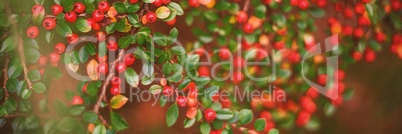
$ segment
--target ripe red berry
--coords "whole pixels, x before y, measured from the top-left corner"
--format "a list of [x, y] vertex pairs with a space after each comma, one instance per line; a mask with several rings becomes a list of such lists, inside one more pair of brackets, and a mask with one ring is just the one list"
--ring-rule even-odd
[[326, 6], [327, 4], [327, 0], [318, 0], [317, 2], [317, 6], [321, 8]]
[[372, 0], [362, 0], [363, 3], [368, 3]]
[[349, 8], [345, 8], [343, 11], [343, 15], [344, 17], [349, 19], [352, 18], [353, 18], [353, 9]]
[[77, 16], [75, 12], [71, 11], [70, 11], [66, 13], [65, 16], [66, 21], [70, 22], [71, 23], [75, 22], [77, 18]]
[[165, 86], [163, 89], [163, 94], [168, 97], [169, 95], [170, 97], [173, 93], [173, 91], [172, 87], [168, 86]]
[[96, 37], [98, 41], [102, 42], [106, 40], [106, 34], [104, 32], [100, 31], [96, 33]]
[[243, 28], [244, 32], [250, 34], [254, 32], [254, 27], [249, 23], [245, 23], [243, 26]]
[[351, 36], [353, 33], [353, 28], [350, 26], [343, 26], [342, 29], [342, 34], [345, 36]]
[[184, 96], [179, 96], [176, 101], [178, 105], [182, 107], [186, 107], [187, 98]]
[[197, 106], [198, 101], [196, 100], [198, 99], [188, 97], [187, 100], [187, 106], [189, 107], [193, 107]]
[[167, 80], [164, 78], [163, 77], [160, 81], [161, 86], [166, 86], [167, 84]]
[[113, 85], [110, 90], [111, 94], [113, 95], [117, 95], [121, 93], [121, 89], [120, 86], [116, 85]]
[[98, 56], [100, 55], [96, 54], [97, 59], [100, 63], [102, 61], [103, 62], [107, 60], [107, 55], [103, 56], [104, 57], [100, 57]]
[[301, 111], [297, 116], [295, 124], [300, 127], [302, 127], [306, 125], [309, 121], [311, 116], [310, 113], [309, 113], [306, 111]]
[[85, 7], [84, 4], [83, 4], [79, 2], [78, 2], [74, 4], [74, 11], [77, 13], [81, 13], [85, 11]]
[[176, 18], [175, 18], [171, 20], [166, 22], [167, 24], [171, 26], [175, 25], [176, 21]]
[[150, 22], [151, 23], [156, 21], [156, 14], [153, 12], [148, 12], [146, 16], [146, 17], [147, 22]]
[[48, 57], [44, 56], [40, 56], [38, 60], [40, 66], [45, 66], [47, 63], [49, 59]]
[[318, 76], [318, 84], [322, 85], [326, 85], [327, 81], [327, 75], [326, 74], [322, 74]]
[[363, 29], [361, 28], [356, 28], [355, 30], [354, 28], [354, 33], [353, 34], [355, 38], [359, 38], [363, 36], [364, 32], [363, 34]]
[[126, 69], [126, 64], [122, 62], [120, 64], [119, 62], [117, 66], [116, 67], [116, 71], [119, 73], [123, 73]]
[[86, 93], [87, 89], [87, 87], [89, 83], [87, 83], [83, 86], [82, 91], [84, 93]]
[[300, 98], [300, 103], [303, 109], [310, 113], [313, 113], [316, 109], [317, 106], [316, 105], [310, 97], [304, 96]]
[[162, 2], [162, 0], [155, 0], [152, 4], [157, 7], [161, 6]]
[[187, 110], [186, 117], [190, 119], [196, 118], [195, 117], [197, 113], [197, 108], [193, 107], [191, 107]]
[[202, 77], [209, 77], [210, 73], [209, 75], [210, 72], [209, 71], [210, 69], [208, 67], [204, 66], [200, 66], [198, 70], [199, 76]]
[[134, 55], [130, 53], [130, 54], [125, 55], [124, 60], [125, 63], [128, 67], [128, 65], [132, 65], [135, 61], [135, 59]]
[[60, 54], [62, 54], [65, 50], [65, 45], [62, 43], [57, 43], [54, 47], [54, 49], [55, 53]]
[[105, 12], [109, 11], [110, 5], [109, 7], [109, 3], [105, 1], [101, 1], [98, 5], [98, 9], [101, 11]]
[[262, 118], [266, 120], [267, 121], [271, 121], [272, 119], [272, 114], [270, 112], [266, 111], [262, 111], [260, 114], [260, 118]]
[[138, 2], [138, 0], [129, 0], [129, 3], [133, 4]]
[[99, 23], [95, 23], [91, 26], [93, 30], [97, 31], [101, 29], [101, 25]]
[[95, 21], [96, 22], [102, 21], [104, 17], [104, 13], [103, 12], [99, 10], [96, 10], [92, 13], [92, 17]]
[[383, 43], [385, 41], [386, 35], [382, 32], [376, 32], [375, 35], [376, 42], [377, 40], [379, 43]]
[[163, 4], [169, 4], [171, 1], [172, 0], [162, 0]]
[[38, 36], [39, 32], [38, 28], [36, 26], [32, 26], [28, 28], [27, 31], [27, 36], [33, 39], [34, 38], [36, 38]]
[[247, 13], [243, 11], [239, 11], [236, 16], [236, 19], [238, 23], [242, 24], [246, 22], [248, 18], [248, 17]]
[[316, 99], [317, 98], [319, 94], [318, 95], [318, 91], [317, 91], [313, 88], [311, 87], [307, 90], [306, 95], [307, 96], [308, 96], [314, 99]]
[[108, 50], [112, 51], [116, 51], [118, 49], [118, 45], [115, 41], [111, 40], [109, 42], [108, 40], [107, 46]]
[[83, 99], [79, 96], [74, 96], [72, 102], [73, 105], [78, 105], [83, 104]]
[[197, 0], [190, 0], [188, 1], [189, 5], [189, 6], [196, 7], [200, 6], [199, 5], [199, 1]]
[[366, 62], [373, 62], [375, 60], [376, 56], [375, 52], [374, 51], [370, 49], [366, 49], [365, 54], [365, 58]]
[[238, 56], [235, 58], [234, 59], [233, 67], [238, 68], [244, 68], [245, 64], [245, 60], [240, 56]]
[[265, 4], [269, 4], [273, 1], [271, 0], [260, 0], [263, 1], [261, 2]]
[[55, 53], [50, 53], [49, 55], [51, 63], [57, 63], [60, 59], [60, 55]]
[[293, 6], [297, 6], [298, 4], [298, 0], [290, 0], [290, 5]]
[[53, 15], [58, 15], [58, 14], [63, 12], [63, 7], [60, 5], [54, 5], [51, 7], [51, 11]]
[[357, 3], [354, 8], [354, 9], [357, 14], [363, 14], [365, 12], [365, 8], [364, 4], [361, 3]]
[[197, 98], [198, 96], [198, 90], [194, 88], [195, 89], [190, 89], [188, 93], [188, 97], [191, 98]]
[[245, 40], [243, 40], [241, 46], [242, 44], [242, 48], [245, 50], [249, 50], [252, 46], [253, 45]]
[[103, 63], [99, 63], [98, 68], [97, 67], [98, 72], [102, 74], [106, 74], [108, 71], [108, 64], [105, 62], [101, 62]]
[[34, 5], [32, 9], [32, 12], [34, 16], [40, 14], [40, 13], [45, 11], [43, 6], [41, 5]]
[[51, 30], [55, 28], [56, 26], [56, 21], [54, 19], [50, 18], [46, 18], [43, 22], [43, 27], [48, 30]]
[[210, 109], [206, 109], [204, 115], [205, 119], [210, 122], [212, 122], [216, 117], [216, 113], [213, 109], [209, 108]]
[[121, 79], [118, 77], [116, 76], [112, 78], [111, 81], [112, 85], [120, 85], [121, 83]]
[[342, 10], [344, 7], [344, 3], [343, 3], [340, 1], [339, 1], [335, 3], [334, 8], [336, 12], [342, 12]]
[[234, 71], [236, 72], [233, 72], [233, 83], [236, 84], [237, 84], [244, 80], [244, 74], [243, 76], [242, 72], [238, 71]]
[[299, 8], [304, 10], [308, 8], [309, 4], [310, 3], [306, 0], [299, 0], [299, 3], [298, 4]]
[[73, 44], [77, 43], [79, 39], [78, 35], [77, 35], [73, 33], [72, 35], [67, 36], [67, 39], [68, 43]]
[[87, 20], [86, 18], [86, 23], [90, 26], [92, 27], [96, 22], [95, 21], [93, 18], [88, 18]]
[[352, 55], [353, 59], [357, 61], [360, 61], [362, 57], [362, 54], [359, 52], [353, 52]]

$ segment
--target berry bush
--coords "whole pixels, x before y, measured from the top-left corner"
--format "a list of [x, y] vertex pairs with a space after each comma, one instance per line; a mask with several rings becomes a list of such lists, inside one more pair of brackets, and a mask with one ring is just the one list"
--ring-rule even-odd
[[[0, 127], [10, 124], [14, 133], [80, 133], [109, 134], [128, 129], [130, 125], [116, 110], [122, 108], [129, 100], [127, 92], [135, 88], [140, 87], [158, 97], [160, 107], [169, 107], [164, 120], [169, 127], [176, 123], [179, 116], [185, 116], [184, 128], [197, 127], [200, 133], [220, 134], [235, 133], [264, 133], [275, 134], [281, 131], [300, 132], [309, 132], [319, 130], [321, 115], [331, 116], [338, 106], [353, 96], [353, 90], [343, 84], [344, 72], [349, 65], [360, 62], [373, 62], [379, 51], [391, 52], [402, 58], [402, 1], [396, 0], [173, 0], [0, 0], [0, 47], [1, 73], [3, 82], [0, 92]], [[48, 92], [51, 84], [61, 78], [71, 76], [77, 79], [77, 89], [64, 91], [65, 97], [49, 100]], [[156, 28], [150, 28], [147, 24], [165, 22], [172, 30], [168, 33], [162, 33]], [[192, 33], [184, 33], [175, 28], [177, 17], [187, 26]], [[191, 34], [195, 40], [182, 44], [178, 38], [182, 34]], [[339, 65], [329, 66], [328, 59], [335, 55]], [[260, 95], [247, 94], [241, 98], [238, 94], [259, 92]], [[316, 36], [329, 37], [324, 41], [319, 41]], [[179, 113], [180, 109], [186, 109], [187, 113]], [[325, 86], [324, 92], [317, 89]], [[33, 98], [41, 100], [36, 103]], [[308, 84], [307, 80], [316, 84]], [[201, 64], [207, 61], [211, 64]]]

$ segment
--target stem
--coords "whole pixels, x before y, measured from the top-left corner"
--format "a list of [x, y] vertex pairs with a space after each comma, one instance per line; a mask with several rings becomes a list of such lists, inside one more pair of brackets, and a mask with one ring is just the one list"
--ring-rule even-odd
[[118, 57], [111, 65], [113, 66], [110, 69], [110, 71], [104, 82], [103, 87], [102, 85], [102, 90], [97, 102], [95, 105], [94, 109], [93, 111], [98, 114], [99, 114], [99, 112], [100, 104], [102, 100], [106, 95], [106, 89], [110, 81], [115, 75], [115, 71], [114, 71], [116, 67], [116, 63], [117, 65], [118, 63], [124, 56], [124, 50], [120, 50]]
[[260, 134], [254, 130], [251, 130], [247, 128], [243, 127], [237, 127], [237, 125], [232, 123], [231, 126], [235, 128], [237, 128], [241, 131], [243, 131], [248, 130], [248, 134]]
[[246, 0], [245, 3], [244, 8], [243, 6], [243, 11], [246, 12], [247, 12], [248, 8], [249, 8], [250, 0]]
[[27, 82], [28, 86], [28, 89], [33, 90], [32, 86], [32, 82], [29, 80], [28, 75], [28, 71], [29, 71], [27, 67], [25, 62], [26, 62], [24, 50], [23, 41], [21, 37], [19, 35], [18, 43], [19, 51], [21, 60], [21, 64], [23, 68], [24, 72], [24, 77]]
[[4, 54], [6, 55], [5, 60], [4, 76], [4, 83], [3, 87], [5, 94], [5, 100], [7, 100], [9, 96], [8, 90], [6, 89], [6, 85], [8, 78], [7, 70], [8, 68], [8, 64], [9, 60], [8, 53]]
[[0, 39], [1, 40], [3, 40], [6, 36], [7, 38], [7, 36], [9, 32], [8, 30]]
[[[77, 14], [77, 17], [92, 17], [92, 14], [80, 13], [81, 14]], [[45, 20], [47, 18], [53, 18], [57, 20], [57, 16], [55, 15], [50, 15], [48, 14], [44, 16]], [[122, 15], [118, 15], [114, 16], [115, 18], [119, 19], [127, 17], [127, 14], [120, 14]], [[109, 18], [111, 17], [107, 15], [109, 14], [104, 14], [104, 18]]]

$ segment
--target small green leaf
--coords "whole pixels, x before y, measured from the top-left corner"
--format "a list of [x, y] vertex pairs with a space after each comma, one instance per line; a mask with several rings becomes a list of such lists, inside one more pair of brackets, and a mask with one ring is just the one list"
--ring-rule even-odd
[[179, 85], [178, 87], [180, 91], [181, 90], [185, 88], [190, 84], [191, 80], [189, 79], [184, 79]]
[[113, 5], [115, 9], [118, 13], [125, 13], [126, 11], [126, 6], [121, 2], [115, 2]]
[[181, 55], [186, 53], [185, 49], [181, 46], [175, 46], [171, 48], [172, 52], [177, 55]]
[[139, 83], [139, 78], [136, 72], [131, 68], [127, 68], [125, 72], [125, 76], [127, 83], [134, 87], [137, 87]]
[[83, 117], [82, 117], [85, 122], [88, 123], [95, 123], [98, 119], [98, 115], [94, 112], [84, 112]]
[[123, 130], [128, 128], [128, 125], [124, 118], [122, 117], [117, 113], [112, 111], [111, 114], [110, 119], [111, 117], [111, 122], [112, 128], [116, 129], [118, 131]]
[[10, 51], [15, 48], [17, 40], [17, 38], [15, 37], [9, 37], [2, 43], [1, 50], [2, 52], [6, 52]]
[[58, 99], [56, 99], [53, 104], [55, 110], [58, 114], [62, 116], [66, 114], [67, 113], [67, 109], [68, 109], [66, 104], [60, 100]]
[[200, 126], [200, 130], [202, 134], [209, 134], [211, 130], [211, 128], [209, 124], [204, 122], [204, 124], [203, 122]]
[[177, 15], [183, 15], [184, 13], [184, 11], [180, 5], [174, 2], [170, 2], [167, 6], [170, 8], [176, 9], [177, 11]]
[[251, 110], [249, 109], [242, 109], [239, 114], [239, 122], [243, 124], [247, 124], [247, 123], [251, 122], [252, 118], [253, 118], [253, 114]]
[[188, 128], [192, 126], [194, 125], [192, 124], [194, 124], [196, 119], [195, 118], [191, 119], [186, 118], [184, 121], [184, 128]]
[[265, 126], [265, 120], [261, 118], [259, 119], [257, 119], [254, 123], [254, 127], [256, 131], [260, 131], [264, 130]]
[[177, 120], [179, 113], [179, 112], [178, 108], [177, 103], [174, 103], [169, 109], [167, 112], [166, 116], [166, 120], [168, 127], [172, 126]]
[[101, 124], [97, 125], [93, 131], [93, 134], [107, 134], [107, 132], [105, 126]]
[[76, 26], [79, 31], [85, 33], [90, 31], [91, 29], [91, 25], [90, 27], [89, 23], [87, 23], [86, 19], [82, 18], [78, 18], [76, 21]]
[[66, 117], [62, 118], [59, 122], [59, 123], [57, 127], [58, 129], [64, 132], [69, 132], [75, 129], [77, 125], [77, 121], [74, 118], [70, 117]]
[[159, 85], [152, 85], [149, 90], [151, 93], [155, 95], [161, 93], [162, 89], [163, 89], [163, 87]]
[[80, 115], [85, 109], [85, 105], [72, 105], [68, 110], [68, 112], [72, 115]]
[[41, 83], [43, 82], [40, 82], [36, 83], [32, 86], [33, 90], [37, 93], [41, 93], [45, 91], [46, 91], [46, 87], [45, 84]]
[[131, 38], [127, 36], [123, 37], [122, 37], [118, 40], [118, 44], [119, 48], [126, 48], [130, 45], [131, 41]]

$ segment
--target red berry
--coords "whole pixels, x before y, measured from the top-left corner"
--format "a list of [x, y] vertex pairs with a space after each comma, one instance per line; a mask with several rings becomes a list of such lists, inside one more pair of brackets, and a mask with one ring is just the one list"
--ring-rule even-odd
[[138, 2], [138, 0], [129, 0], [129, 3], [133, 4]]
[[83, 104], [83, 99], [79, 96], [74, 96], [72, 102], [73, 105], [78, 105]]
[[353, 9], [349, 8], [345, 8], [343, 11], [343, 15], [344, 17], [349, 19], [352, 18], [353, 18]]
[[87, 89], [87, 87], [89, 83], [87, 83], [83, 86], [82, 91], [84, 93], [86, 93]]
[[365, 12], [365, 8], [364, 4], [361, 3], [357, 3], [354, 8], [354, 9], [357, 14], [363, 14]]
[[195, 89], [190, 89], [188, 93], [188, 97], [191, 98], [197, 98], [198, 96], [198, 90], [194, 88]]
[[103, 12], [99, 10], [95, 10], [92, 14], [92, 18], [96, 21], [94, 22], [98, 22], [102, 20], [103, 20], [104, 16], [104, 13]]
[[334, 8], [336, 12], [342, 12], [342, 10], [344, 7], [344, 3], [343, 3], [339, 1], [335, 3]]
[[298, 0], [290, 0], [290, 5], [293, 6], [297, 6], [298, 4]]
[[92, 27], [96, 22], [95, 21], [93, 18], [88, 18], [87, 20], [86, 18], [86, 23], [90, 26]]
[[107, 60], [107, 56], [106, 55], [102, 57], [99, 57], [98, 53], [97, 55], [96, 53], [97, 60], [101, 62], [102, 61], [103, 62]]
[[243, 28], [244, 32], [250, 34], [254, 32], [254, 27], [249, 23], [245, 23], [243, 26]]
[[51, 63], [57, 63], [60, 59], [60, 55], [55, 53], [50, 53], [49, 55]]
[[359, 52], [353, 52], [352, 55], [353, 59], [357, 60], [355, 61], [360, 61], [362, 57], [362, 54]]
[[79, 2], [78, 2], [74, 4], [74, 11], [77, 13], [81, 13], [85, 11], [85, 7], [84, 4], [83, 4]]
[[62, 43], [57, 43], [54, 47], [54, 49], [55, 53], [60, 54], [62, 54], [65, 50], [65, 45]]
[[317, 98], [319, 94], [318, 95], [318, 91], [317, 91], [313, 88], [311, 87], [307, 90], [306, 95], [314, 99], [316, 99]]
[[163, 4], [169, 4], [171, 1], [172, 0], [162, 0]]
[[148, 12], [146, 16], [146, 17], [147, 22], [150, 22], [151, 23], [156, 21], [156, 14], [153, 12]]
[[47, 63], [49, 59], [48, 57], [44, 56], [40, 56], [38, 60], [40, 66], [45, 66]]
[[363, 3], [368, 3], [372, 0], [362, 0]]
[[394, 11], [398, 11], [400, 7], [401, 8], [402, 7], [401, 3], [402, 4], [399, 0], [391, 0], [391, 4], [390, 2], [391, 7]]
[[108, 64], [105, 62], [101, 62], [103, 63], [99, 63], [98, 68], [99, 69], [97, 69], [99, 73], [104, 74], [106, 74], [108, 71]]
[[307, 97], [305, 96], [300, 98], [300, 103], [303, 109], [310, 113], [313, 113], [316, 109], [317, 106], [316, 105], [310, 97]]
[[78, 35], [77, 35], [73, 33], [72, 35], [67, 36], [67, 39], [68, 43], [73, 44], [77, 43], [79, 39]]
[[209, 75], [210, 72], [209, 71], [210, 69], [208, 67], [204, 66], [200, 66], [198, 70], [199, 76], [202, 77], [209, 77], [210, 73]]
[[245, 40], [243, 40], [241, 46], [242, 44], [242, 48], [246, 50], [249, 50], [252, 46], [253, 45]]
[[71, 11], [70, 11], [66, 13], [65, 16], [66, 21], [70, 22], [71, 23], [75, 22], [77, 18], [77, 16], [75, 12]]
[[196, 118], [195, 117], [197, 113], [197, 108], [193, 107], [191, 107], [187, 110], [186, 117], [190, 119]]
[[38, 36], [39, 32], [38, 28], [36, 26], [32, 26], [28, 28], [27, 31], [27, 36], [33, 39], [34, 38], [36, 38]]
[[163, 94], [168, 97], [169, 95], [170, 97], [173, 93], [173, 91], [172, 87], [168, 86], [165, 86], [163, 89]]
[[299, 0], [299, 3], [298, 4], [299, 8], [304, 10], [308, 8], [309, 4], [310, 3], [306, 0]]
[[293, 52], [290, 52], [289, 57], [288, 55], [289, 62], [295, 64], [300, 62], [301, 57], [299, 53], [295, 51], [291, 51]]
[[233, 83], [236, 84], [237, 84], [244, 80], [244, 74], [243, 76], [242, 72], [238, 71], [234, 71], [236, 72], [233, 72]]
[[47, 68], [43, 68], [39, 70], [40, 74], [43, 75], [46, 69]]
[[271, 129], [275, 128], [275, 123], [271, 121], [266, 121], [265, 127], [263, 131], [266, 133], [268, 133]]
[[178, 105], [182, 107], [186, 107], [187, 98], [184, 96], [179, 96], [176, 101]]
[[121, 89], [120, 86], [116, 85], [113, 85], [110, 90], [111, 94], [113, 95], [117, 95], [121, 93]]
[[188, 97], [187, 100], [187, 106], [189, 107], [193, 107], [197, 106], [198, 101], [194, 98], [192, 98]]
[[272, 119], [272, 114], [270, 112], [266, 111], [262, 111], [260, 114], [260, 118], [262, 118], [266, 120], [267, 121], [271, 121]]
[[162, 0], [155, 0], [152, 4], [157, 7], [161, 6], [162, 2]]
[[342, 29], [342, 34], [345, 36], [351, 36], [353, 33], [353, 28], [350, 26], [343, 26]]
[[121, 83], [121, 79], [118, 77], [116, 76], [112, 78], [111, 81], [112, 85], [120, 85]]
[[100, 31], [96, 33], [96, 37], [98, 41], [102, 42], [106, 40], [106, 34], [104, 32]]
[[105, 1], [101, 1], [98, 5], [98, 9], [101, 11], [105, 12], [109, 11], [110, 5], [109, 7], [109, 3]]
[[43, 6], [41, 5], [34, 5], [32, 9], [33, 15], [35, 16], [45, 11]]
[[123, 73], [126, 69], [126, 64], [122, 62], [123, 63], [118, 63], [118, 65], [116, 67], [116, 71], [119, 73]]
[[370, 49], [366, 49], [365, 54], [365, 58], [366, 62], [373, 62], [375, 60], [376, 56], [375, 52], [374, 51]]
[[273, 1], [271, 0], [260, 0], [263, 1], [261, 2], [265, 4], [269, 4]]
[[326, 0], [318, 0], [317, 2], [317, 6], [321, 8], [326, 6], [327, 2]]
[[375, 35], [376, 42], [377, 40], [379, 43], [383, 43], [385, 41], [386, 35], [382, 32], [376, 32]]
[[165, 78], [162, 78], [160, 81], [161, 86], [166, 86], [167, 84], [167, 82]]
[[171, 20], [166, 22], [167, 24], [171, 26], [175, 25], [176, 21], [176, 18], [175, 18]]
[[91, 26], [93, 30], [94, 29], [96, 31], [97, 31], [101, 29], [101, 25], [99, 23], [95, 23]]
[[63, 7], [60, 5], [54, 5], [51, 7], [51, 11], [53, 15], [58, 15], [58, 14], [63, 12]]
[[353, 34], [355, 38], [361, 38], [362, 37], [364, 33], [363, 34], [363, 29], [361, 28], [356, 28], [355, 30], [354, 28], [354, 33]]
[[234, 59], [233, 67], [238, 68], [244, 68], [245, 64], [245, 60], [240, 56], [238, 56], [235, 58]]
[[128, 67], [128, 65], [132, 65], [135, 61], [135, 59], [134, 55], [130, 53], [130, 54], [125, 55], [124, 60], [125, 63]]
[[43, 23], [43, 27], [48, 30], [51, 30], [55, 28], [56, 26], [56, 21], [55, 20], [51, 18], [48, 18], [44, 20]]
[[219, 58], [223, 59], [224, 60], [229, 59], [231, 54], [228, 48], [226, 47], [222, 48], [221, 48], [219, 52]]
[[199, 5], [199, 1], [197, 0], [190, 0], [188, 1], [189, 5], [189, 6], [196, 7], [200, 6]]
[[111, 40], [109, 42], [108, 40], [107, 46], [108, 50], [112, 51], [116, 51], [118, 49], [118, 45], [115, 41]]
[[311, 116], [310, 113], [309, 113], [306, 111], [303, 111], [299, 112], [298, 116], [297, 114], [296, 122], [295, 124], [300, 127], [302, 127], [306, 125], [309, 121]]
[[236, 19], [238, 23], [242, 24], [246, 22], [248, 18], [248, 17], [247, 13], [243, 11], [239, 11], [236, 16]]
[[327, 75], [326, 74], [322, 74], [318, 76], [318, 84], [322, 85], [326, 85], [327, 81]]
[[206, 109], [204, 115], [205, 119], [210, 122], [212, 122], [216, 117], [216, 113], [213, 109], [209, 108], [210, 109]]

